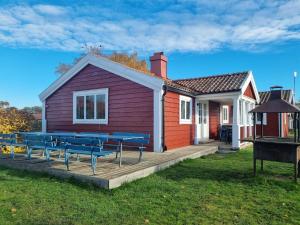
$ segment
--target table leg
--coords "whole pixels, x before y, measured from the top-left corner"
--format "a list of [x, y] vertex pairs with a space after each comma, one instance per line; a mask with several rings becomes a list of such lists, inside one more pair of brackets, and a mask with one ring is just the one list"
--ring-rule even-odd
[[261, 160], [261, 170], [262, 172], [264, 168], [263, 161], [264, 160]]
[[298, 162], [298, 177], [300, 177], [300, 159]]
[[256, 158], [253, 158], [253, 173], [255, 177], [256, 175]]
[[298, 164], [297, 160], [294, 164], [294, 180], [297, 184], [298, 170]]
[[122, 153], [123, 149], [122, 140], [120, 143], [120, 153], [119, 166], [120, 168], [122, 165]]

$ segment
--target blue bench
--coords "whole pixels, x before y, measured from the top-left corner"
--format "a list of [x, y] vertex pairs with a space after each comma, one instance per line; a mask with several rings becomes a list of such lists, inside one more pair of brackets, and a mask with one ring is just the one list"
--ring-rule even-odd
[[6, 147], [10, 147], [11, 149], [11, 145], [13, 141], [14, 135], [12, 134], [0, 134], [0, 147], [1, 155], [3, 155], [3, 148]]
[[[31, 160], [32, 151], [35, 150], [41, 150], [43, 151], [43, 155], [47, 155], [46, 154], [47, 143], [52, 143], [50, 142], [52, 141], [50, 136], [38, 135], [28, 134], [30, 135], [25, 135], [25, 142], [27, 146], [27, 159]], [[50, 148], [50, 144], [49, 145]]]
[[[139, 162], [141, 162], [143, 155], [144, 150], [147, 148], [144, 146], [150, 143], [150, 134], [138, 133], [119, 132], [115, 132], [114, 131], [113, 136], [138, 137], [144, 137], [142, 138], [132, 139], [123, 141], [123, 147], [133, 149], [138, 149], [140, 153], [139, 158]], [[118, 153], [117, 151], [116, 158]]]
[[106, 150], [104, 149], [102, 144], [98, 144], [101, 143], [107, 142], [107, 138], [87, 138], [81, 137], [83, 138], [69, 138], [65, 141], [67, 142], [65, 150], [65, 164], [67, 168], [68, 172], [69, 170], [69, 165], [70, 157], [72, 154], [83, 155], [89, 155], [91, 158], [91, 165], [93, 173], [93, 175], [95, 175], [97, 162], [97, 159], [112, 154], [112, 151]]

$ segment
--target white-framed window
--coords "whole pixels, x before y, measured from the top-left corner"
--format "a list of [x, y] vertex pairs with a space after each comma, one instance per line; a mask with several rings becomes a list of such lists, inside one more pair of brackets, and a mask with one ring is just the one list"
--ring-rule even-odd
[[[262, 114], [258, 113], [256, 115], [256, 124], [259, 125], [261, 124], [261, 115]], [[263, 125], [267, 125], [267, 114], [265, 113], [263, 113]]]
[[73, 124], [108, 124], [108, 88], [103, 89], [92, 90], [82, 91], [77, 91], [73, 92]]
[[222, 108], [222, 121], [224, 124], [229, 123], [229, 106], [227, 105], [223, 105]]
[[191, 124], [192, 122], [192, 98], [185, 96], [180, 96], [179, 108], [180, 118], [180, 124]]

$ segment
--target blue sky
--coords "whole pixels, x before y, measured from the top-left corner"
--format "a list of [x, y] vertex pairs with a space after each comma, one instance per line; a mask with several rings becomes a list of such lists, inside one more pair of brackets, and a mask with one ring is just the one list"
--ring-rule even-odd
[[[135, 1], [131, 0], [89, 1], [41, 1], [31, 0], [25, 1], [1, 0], [0, 5], [0, 80], [1, 84], [0, 93], [0, 100], [8, 100], [13, 106], [22, 107], [27, 106], [40, 105], [38, 94], [57, 78], [55, 67], [61, 62], [67, 63], [84, 51], [82, 47], [86, 43], [92, 45], [102, 44], [104, 52], [118, 51], [123, 52], [138, 52], [141, 58], [146, 59], [155, 51], [164, 51], [169, 59], [169, 78], [174, 79], [249, 70], [253, 71], [259, 90], [266, 90], [272, 85], [281, 85], [287, 88], [291, 88], [293, 84], [293, 71], [300, 71], [300, 1], [230, 0], [225, 1], [213, 0], [179, 0]], [[300, 82], [297, 80], [297, 98], [300, 98]]]

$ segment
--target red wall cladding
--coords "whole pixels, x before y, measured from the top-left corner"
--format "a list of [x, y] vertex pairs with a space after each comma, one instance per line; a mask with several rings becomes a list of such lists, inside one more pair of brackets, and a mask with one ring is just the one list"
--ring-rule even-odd
[[250, 98], [255, 99], [256, 99], [255, 96], [254, 90], [251, 82], [246, 89], [243, 95], [244, 95]]
[[[276, 113], [268, 113], [267, 116], [267, 125], [263, 125], [263, 135], [266, 136], [278, 136], [279, 134], [278, 114]], [[261, 125], [259, 124], [257, 124], [257, 128], [256, 131], [257, 135], [260, 135], [261, 133]]]
[[[47, 131], [66, 131], [81, 132], [85, 131], [94, 132], [98, 131], [105, 132], [113, 132], [117, 131], [124, 132], [136, 132], [149, 133], [151, 136], [151, 144], [149, 145], [147, 150], [153, 150], [153, 90], [109, 72], [91, 65], [88, 65], [46, 100], [46, 105]], [[109, 88], [109, 107], [108, 105], [109, 116], [108, 125], [74, 124], [73, 123], [73, 91], [79, 91], [97, 89], [101, 89], [102, 88]]]
[[217, 140], [218, 138], [218, 131], [220, 123], [220, 104], [216, 102], [210, 101], [209, 102], [209, 138]]
[[195, 118], [194, 119], [195, 111], [195, 102], [193, 99], [193, 103], [192, 124], [180, 124], [179, 117], [179, 104], [180, 94], [173, 92], [168, 91], [165, 97], [165, 146], [166, 144], [168, 150], [180, 147], [191, 145], [194, 143], [194, 132], [195, 128], [194, 124]]

